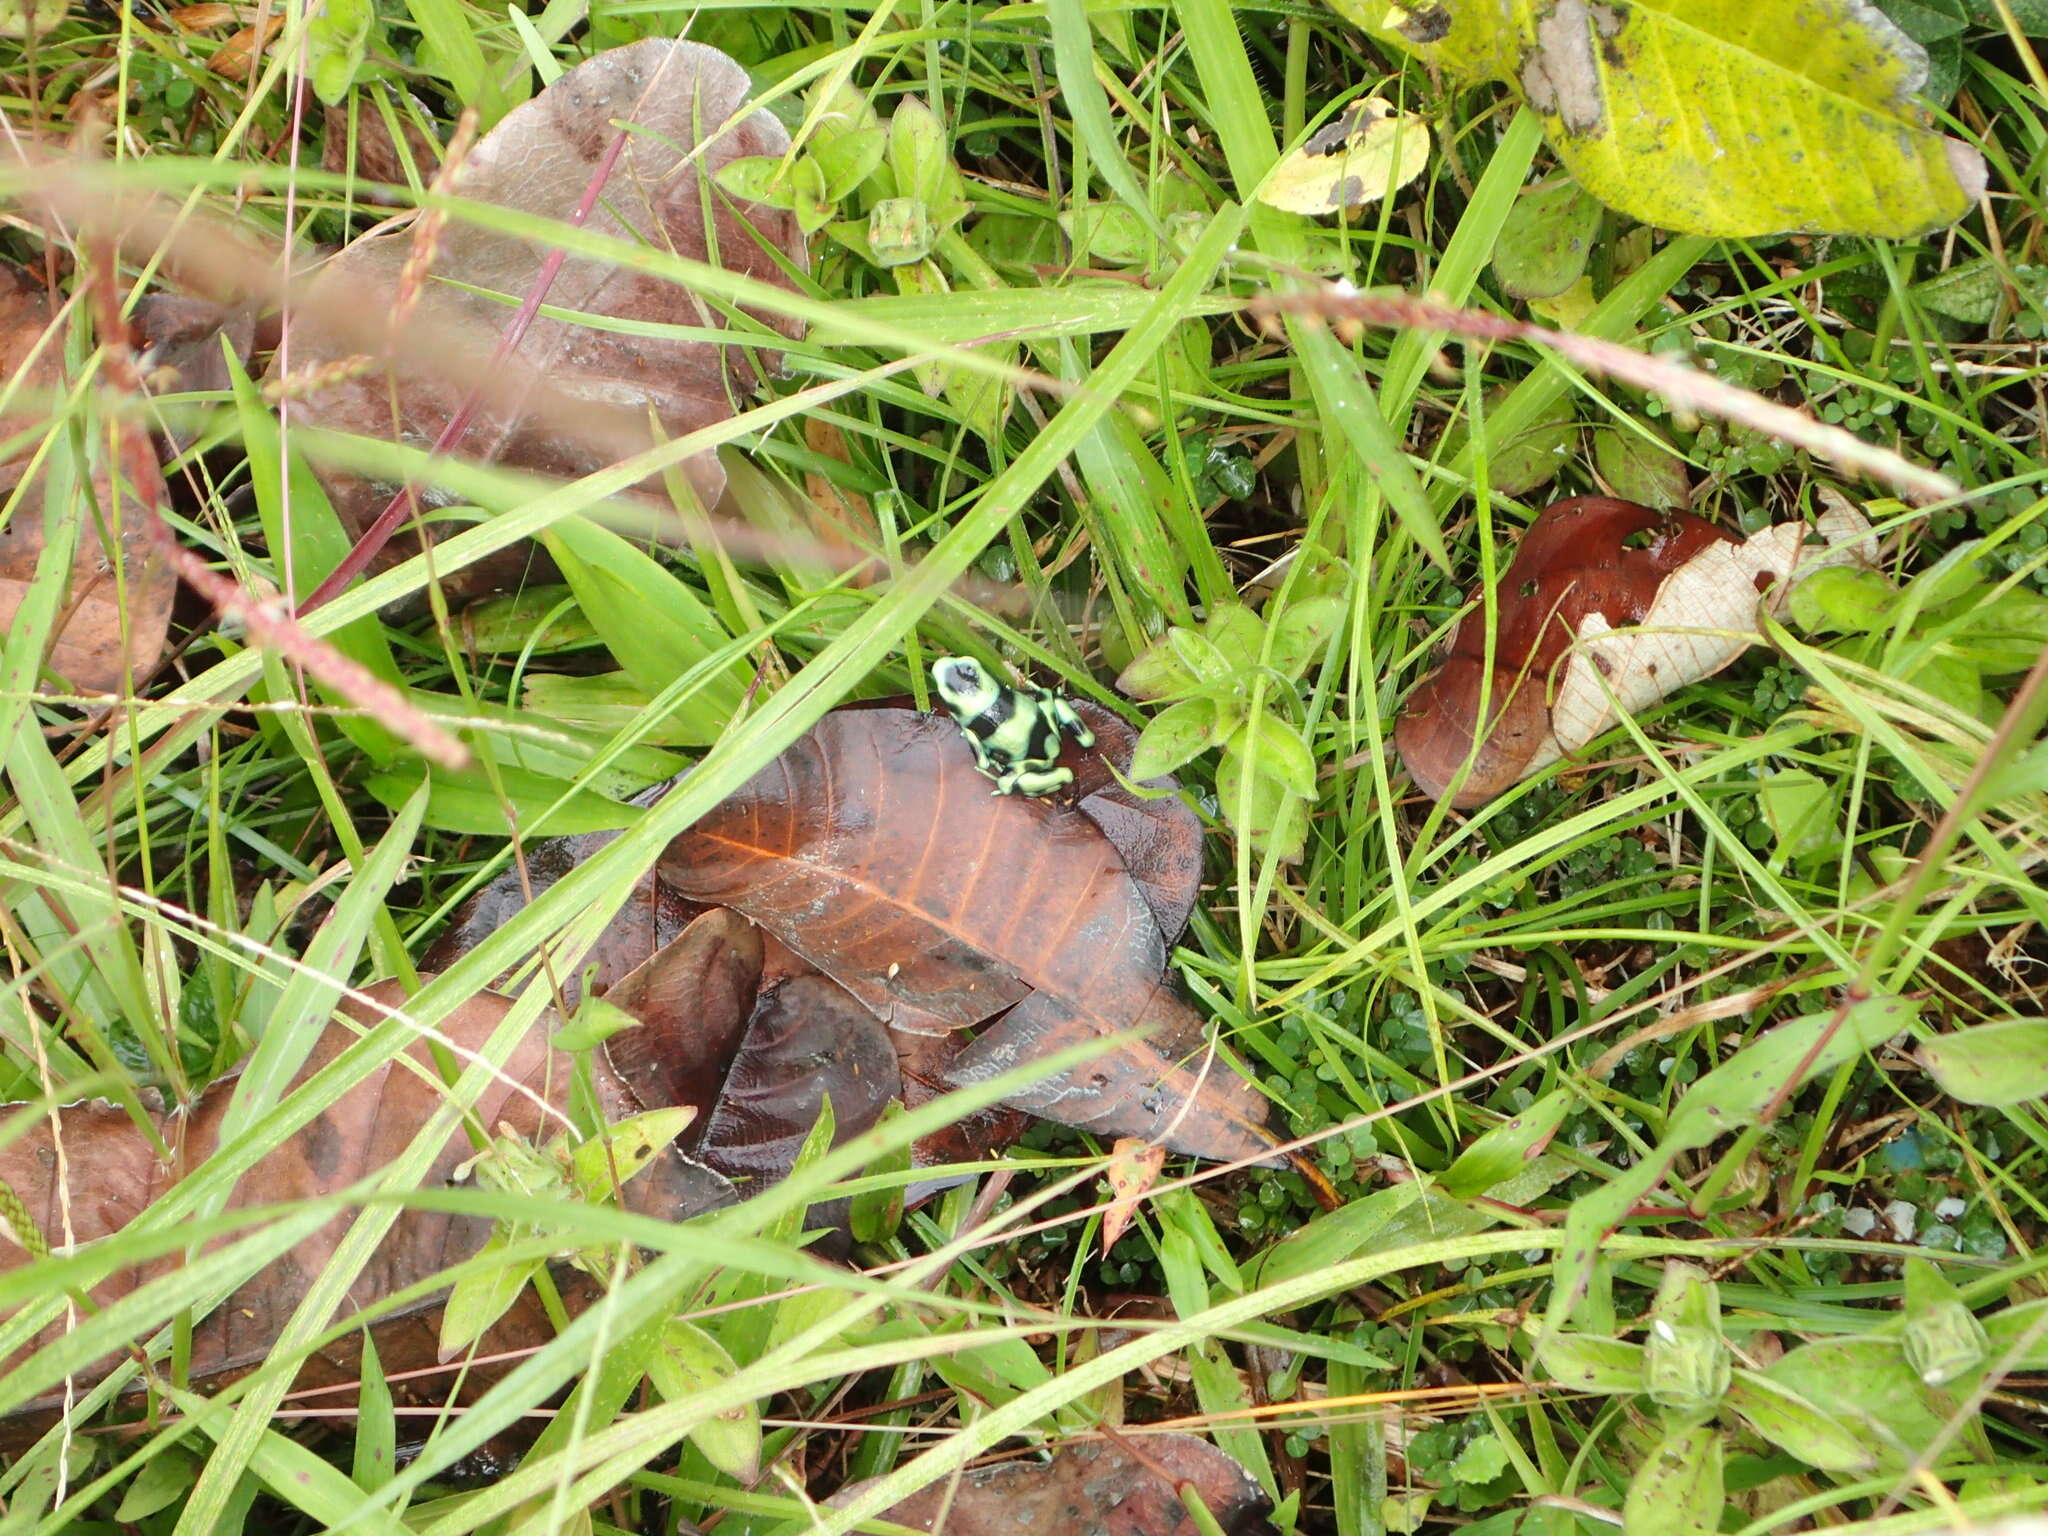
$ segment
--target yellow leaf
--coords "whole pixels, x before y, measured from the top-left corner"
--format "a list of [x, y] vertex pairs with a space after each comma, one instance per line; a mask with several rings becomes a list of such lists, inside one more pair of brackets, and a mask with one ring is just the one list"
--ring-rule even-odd
[[1397, 111], [1383, 98], [1373, 96], [1353, 105], [1338, 119], [1317, 132], [1301, 148], [1279, 162], [1256, 193], [1260, 201], [1284, 210], [1313, 215], [1358, 207], [1380, 199], [1414, 179], [1426, 165], [1432, 141], [1428, 127], [1422, 117]]

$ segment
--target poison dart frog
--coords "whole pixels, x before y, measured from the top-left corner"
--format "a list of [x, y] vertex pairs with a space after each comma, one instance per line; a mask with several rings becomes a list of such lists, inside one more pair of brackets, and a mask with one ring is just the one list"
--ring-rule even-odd
[[1030, 684], [1006, 685], [995, 681], [974, 659], [946, 656], [933, 663], [932, 674], [938, 698], [967, 737], [980, 772], [995, 781], [997, 794], [1049, 795], [1073, 783], [1073, 769], [1058, 764], [1064, 737], [1069, 737], [1083, 750], [1094, 747], [1095, 735], [1066, 698], [1051, 690]]

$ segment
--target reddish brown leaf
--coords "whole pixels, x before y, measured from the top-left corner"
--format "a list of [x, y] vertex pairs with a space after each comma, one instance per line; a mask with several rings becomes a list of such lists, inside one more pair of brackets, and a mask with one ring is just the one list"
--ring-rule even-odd
[[1111, 843], [1087, 817], [1049, 801], [993, 795], [952, 722], [899, 709], [834, 711], [759, 775], [672, 843], [658, 866], [662, 878], [690, 896], [740, 909], [845, 987], [887, 1024], [916, 1033], [962, 1029], [1018, 1004], [962, 1053], [948, 1071], [953, 1083], [975, 1082], [1062, 1048], [1142, 1027], [1149, 1036], [1010, 1099], [1015, 1107], [1109, 1134], [1161, 1139], [1181, 1151], [1226, 1160], [1265, 1154], [1260, 1097], [1223, 1063], [1203, 1061], [1203, 1023], [1164, 980], [1168, 947], [1150, 908]]
[[[57, 1110], [70, 1182], [68, 1203], [52, 1170], [58, 1166], [50, 1123], [35, 1109], [22, 1110], [37, 1123], [0, 1151], [0, 1174], [45, 1234], [64, 1234], [67, 1203], [72, 1241], [86, 1243], [119, 1230], [212, 1151], [233, 1082], [211, 1086], [188, 1115], [159, 1117], [163, 1136], [179, 1152], [176, 1165], [162, 1164], [127, 1115], [106, 1103], [79, 1103]], [[423, 1043], [411, 1049], [412, 1066], [388, 1063], [246, 1173], [229, 1202], [231, 1209], [304, 1200], [340, 1191], [377, 1171], [399, 1153], [444, 1100], [429, 1048]], [[220, 1385], [261, 1361], [349, 1224], [345, 1216], [329, 1224], [243, 1286], [193, 1329], [191, 1369], [195, 1386]], [[479, 1219], [418, 1210], [403, 1212], [348, 1294], [351, 1305], [362, 1309], [471, 1255], [482, 1245], [490, 1224]], [[561, 1114], [543, 1115], [542, 1100], [562, 1109], [574, 1064], [547, 1044], [553, 1016], [544, 1014], [476, 1104], [477, 1119], [530, 1137], [563, 1129]], [[732, 1198], [725, 1180], [671, 1152], [624, 1187], [628, 1207], [675, 1220]], [[432, 1362], [437, 1344], [434, 1319], [407, 1312], [388, 1341], [378, 1324], [379, 1353], [388, 1372]], [[442, 1023], [441, 1034], [468, 1050], [481, 1046], [512, 1004], [505, 997], [482, 993]], [[527, 1308], [494, 1331], [486, 1343], [499, 1348], [542, 1343], [551, 1333], [539, 1308]], [[180, 1262], [175, 1256], [118, 1272], [92, 1294], [103, 1307]], [[591, 1076], [608, 1119], [623, 1119], [641, 1106], [600, 1060]], [[474, 1149], [458, 1131], [437, 1156], [421, 1185], [445, 1186]], [[336, 1023], [317, 1041], [300, 1081], [334, 1059], [357, 1038], [358, 1031]], [[354, 1347], [308, 1365], [299, 1385], [342, 1379]], [[404, 999], [394, 983], [370, 988], [370, 996], [387, 1008]], [[10, 1421], [16, 1429], [60, 1400], [47, 1395]], [[17, 1244], [0, 1244], [0, 1268], [14, 1268], [27, 1258]], [[376, 1008], [351, 1003], [348, 1011], [367, 1023], [382, 1017]], [[33, 1341], [37, 1347], [63, 1332], [60, 1321]], [[20, 1369], [31, 1350], [25, 1348], [0, 1368]], [[113, 1362], [106, 1359], [80, 1377], [94, 1380]], [[58, 1384], [34, 1376], [38, 1391]]]
[[603, 1049], [617, 1075], [644, 1107], [691, 1105], [701, 1112], [691, 1128], [692, 1140], [699, 1139], [754, 1016], [764, 967], [761, 932], [736, 912], [718, 907], [703, 914], [659, 954], [617, 982], [606, 999], [642, 1021], [640, 1026], [607, 1037]]
[[[919, 1530], [954, 1536], [1015, 1536], [1021, 1532], [1057, 1532], [1061, 1536], [1197, 1536], [1200, 1528], [1182, 1500], [1183, 1487], [1195, 1493], [1225, 1532], [1238, 1536], [1271, 1529], [1262, 1519], [1269, 1505], [1254, 1479], [1228, 1455], [1204, 1441], [1182, 1434], [1130, 1435], [1118, 1443], [1080, 1442], [1061, 1445], [1045, 1460], [1012, 1460], [966, 1470], [957, 1480], [945, 1479], [887, 1509], [881, 1518]], [[827, 1502], [842, 1508], [871, 1484], [851, 1484]]]
[[1453, 633], [1446, 661], [1418, 687], [1396, 729], [1395, 741], [1417, 785], [1440, 799], [1472, 749], [1482, 683], [1491, 676], [1493, 716], [1471, 773], [1451, 803], [1476, 805], [1566, 754], [1577, 753], [1614, 722], [1616, 709], [1634, 713], [1727, 666], [1755, 640], [1759, 611], [1775, 612], [1798, 582], [1825, 565], [1869, 562], [1870, 523], [1839, 497], [1824, 491], [1825, 510], [1812, 525], [1797, 521], [1774, 525], [1741, 540], [1683, 512], [1662, 512], [1601, 497], [1560, 502], [1540, 514], [1523, 539], [1497, 593], [1499, 628], [1493, 670], [1485, 670], [1483, 619], [1468, 613]]
[[[431, 179], [441, 164], [441, 146], [428, 137], [418, 120], [429, 116], [423, 109], [415, 115], [394, 102], [393, 109], [403, 132], [406, 154], [402, 156], [383, 112], [370, 100], [358, 96], [353, 138], [351, 142], [350, 113], [344, 105], [325, 108], [321, 168], [336, 175], [352, 175], [360, 180], [403, 188], [407, 186], [406, 156], [423, 184]], [[371, 200], [398, 201], [380, 194]]]
[[[376, 437], [433, 444], [483, 384], [480, 408], [453, 451], [555, 476], [578, 477], [652, 444], [650, 412], [667, 440], [732, 415], [735, 394], [753, 383], [736, 351], [711, 342], [628, 334], [538, 315], [509, 359], [493, 356], [514, 310], [457, 284], [522, 301], [536, 285], [546, 249], [455, 219], [441, 229], [431, 273], [405, 323], [443, 339], [444, 367], [394, 379], [381, 370], [349, 374], [306, 396], [302, 410], [319, 425]], [[700, 147], [754, 92], [745, 71], [718, 51], [689, 42], [650, 39], [595, 56], [510, 113], [478, 143], [455, 181], [457, 194], [553, 219], [569, 221], [622, 131], [624, 144], [585, 227], [788, 287], [780, 262], [803, 266], [805, 245], [792, 215], [754, 205], [735, 206], [701, 181], [732, 157], [785, 152], [788, 135], [769, 113], [757, 110]], [[399, 232], [361, 240], [328, 265], [295, 326], [290, 357], [295, 376], [305, 377], [365, 350], [332, 319], [333, 312], [389, 311], [415, 300], [400, 282], [414, 238]], [[546, 291], [548, 305], [603, 317], [697, 329], [721, 325], [721, 315], [687, 290], [607, 261], [570, 257]], [[327, 486], [346, 527], [358, 536], [372, 524], [396, 488], [336, 474]], [[453, 595], [465, 599], [518, 576], [529, 555], [515, 550], [456, 579]], [[706, 452], [684, 466], [705, 507], [717, 503], [724, 480], [714, 456]], [[418, 551], [410, 534], [383, 552], [373, 570]]]
[[[1097, 735], [1096, 746], [1077, 767], [1075, 789], [1081, 796], [1078, 809], [1096, 824], [1119, 854], [1128, 873], [1137, 884], [1169, 944], [1183, 931], [1200, 892], [1203, 869], [1203, 833], [1199, 816], [1177, 796], [1145, 799], [1124, 788], [1109, 770], [1108, 763], [1127, 770], [1136, 745], [1137, 733], [1122, 717], [1088, 700], [1077, 700], [1076, 708]], [[1178, 786], [1171, 775], [1146, 782], [1147, 789], [1170, 789]]]
[[[1690, 513], [1657, 511], [1609, 497], [1581, 497], [1554, 503], [1529, 526], [1495, 592], [1499, 619], [1489, 671], [1484, 612], [1470, 612], [1452, 629], [1443, 663], [1418, 686], [1395, 729], [1395, 743], [1410, 774], [1427, 795], [1441, 799], [1479, 742], [1472, 768], [1450, 803], [1461, 808], [1481, 804], [1517, 781], [1549, 735], [1551, 672], [1589, 614], [1600, 614], [1612, 626], [1639, 623], [1666, 577], [1706, 546], [1731, 537]], [[1489, 692], [1487, 719], [1480, 724], [1481, 692]]]
[[[61, 514], [80, 523], [70, 582], [45, 665], [71, 687], [86, 692], [116, 692], [155, 666], [165, 645], [177, 583], [148, 534], [146, 504], [162, 495], [162, 481], [153, 455], [123, 453], [118, 475], [101, 463]], [[29, 401], [17, 394], [16, 414], [0, 419], [0, 441], [36, 426], [37, 395], [54, 395], [63, 386], [61, 337], [54, 337], [30, 360], [52, 319], [40, 285], [19, 269], [0, 266], [0, 379], [20, 379]], [[34, 446], [0, 466], [0, 503], [20, 492], [15, 511], [0, 530], [0, 634], [8, 631], [34, 577], [45, 545], [44, 476], [21, 488]]]

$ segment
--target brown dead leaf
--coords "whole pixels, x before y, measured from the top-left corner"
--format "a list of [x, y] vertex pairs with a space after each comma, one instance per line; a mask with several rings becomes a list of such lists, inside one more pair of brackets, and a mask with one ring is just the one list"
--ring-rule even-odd
[[[1579, 750], [1614, 721], [1610, 694], [1633, 712], [1721, 669], [1754, 642], [1760, 600], [1782, 603], [1793, 575], [1850, 557], [1870, 530], [1859, 514], [1825, 514], [1816, 528], [1786, 523], [1741, 540], [1688, 513], [1656, 510], [1604, 496], [1560, 501], [1541, 512], [1524, 535], [1495, 592], [1498, 620], [1489, 670], [1484, 611], [1470, 612], [1453, 628], [1442, 664], [1418, 685], [1396, 726], [1395, 743], [1412, 778], [1431, 797], [1443, 798], [1470, 757], [1471, 769], [1449, 802], [1460, 809], [1481, 804], [1563, 755]], [[1481, 694], [1488, 694], [1486, 723], [1480, 724]]]
[[[48, 1239], [86, 1244], [117, 1232], [211, 1153], [234, 1083], [228, 1079], [210, 1087], [188, 1114], [159, 1114], [160, 1135], [178, 1152], [175, 1163], [162, 1163], [127, 1114], [106, 1103], [79, 1103], [56, 1110], [57, 1133], [39, 1105], [15, 1107], [32, 1124], [0, 1151], [0, 1175]], [[243, 1208], [317, 1199], [369, 1177], [398, 1154], [445, 1100], [430, 1048], [423, 1042], [373, 1073], [244, 1175], [228, 1205]], [[254, 1277], [193, 1328], [191, 1355], [192, 1385], [214, 1389], [261, 1362], [353, 1219], [345, 1215], [328, 1224]], [[489, 1232], [488, 1221], [436, 1211], [404, 1211], [349, 1292], [349, 1305], [363, 1310], [475, 1253]], [[548, 1044], [554, 1016], [545, 1014], [476, 1103], [477, 1119], [529, 1137], [560, 1132], [574, 1062]], [[719, 1177], [671, 1152], [624, 1186], [628, 1208], [674, 1220], [731, 1200], [731, 1188]], [[65, 1332], [59, 1321], [1, 1365], [18, 1388], [39, 1396], [7, 1419], [6, 1433], [16, 1433], [61, 1404], [62, 1367], [28, 1357]], [[392, 1373], [435, 1361], [438, 1329], [417, 1307], [374, 1327], [383, 1366]], [[465, 1050], [476, 1050], [500, 1023], [512, 1000], [488, 992], [471, 999], [442, 1023], [441, 1034]], [[553, 1332], [539, 1308], [518, 1310], [487, 1337], [486, 1347], [509, 1348], [545, 1341]], [[181, 1264], [176, 1254], [116, 1272], [91, 1294], [104, 1307]], [[608, 1121], [637, 1113], [639, 1103], [602, 1061], [593, 1061], [592, 1084]], [[337, 1021], [324, 1031], [296, 1082], [305, 1080], [354, 1043], [359, 1031]], [[432, 1165], [421, 1187], [447, 1186], [475, 1149], [457, 1130]], [[301, 1388], [347, 1378], [354, 1349], [311, 1359], [298, 1380]], [[345, 1011], [367, 1024], [404, 1000], [395, 982], [368, 989], [375, 1006], [350, 1002]], [[0, 1270], [17, 1267], [28, 1257], [15, 1241], [0, 1242]], [[119, 1356], [111, 1356], [78, 1373], [80, 1383], [98, 1379]], [[60, 1165], [71, 1172], [68, 1195], [53, 1173]]]
[[[650, 413], [666, 440], [725, 418], [755, 381], [736, 351], [708, 341], [663, 338], [538, 316], [509, 358], [495, 353], [514, 312], [489, 294], [521, 302], [535, 286], [546, 249], [457, 219], [442, 228], [431, 276], [406, 324], [446, 339], [444, 366], [392, 376], [382, 371], [337, 379], [308, 394], [297, 410], [322, 427], [419, 444], [435, 443], [462, 406], [481, 395], [474, 419], [452, 451], [557, 477], [579, 477], [655, 442]], [[745, 70], [714, 49], [682, 41], [650, 39], [594, 56], [508, 115], [479, 142], [455, 181], [457, 195], [554, 220], [569, 221], [622, 131], [623, 147], [585, 227], [788, 287], [780, 263], [805, 264], [805, 244], [792, 215], [709, 193], [702, 179], [736, 156], [783, 153], [788, 135], [765, 110], [730, 121], [754, 91]], [[294, 323], [292, 362], [295, 376], [308, 377], [367, 350], [334, 310], [399, 306], [402, 270], [414, 249], [409, 231], [361, 239], [328, 265]], [[546, 292], [548, 305], [609, 319], [698, 329], [724, 326], [723, 315], [688, 290], [610, 263], [571, 256]], [[396, 489], [335, 473], [326, 482], [338, 514], [353, 535], [368, 529]], [[450, 596], [463, 601], [519, 576], [529, 553], [515, 550], [459, 574]], [[714, 454], [705, 453], [684, 466], [704, 507], [716, 505], [725, 479]], [[418, 550], [414, 537], [383, 550], [370, 568], [381, 569]]]
[[164, 13], [166, 19], [180, 31], [189, 32], [213, 31], [236, 23], [241, 13], [236, 6], [205, 0], [205, 2], [176, 7]]
[[[441, 147], [420, 127], [420, 119], [428, 116], [423, 108], [417, 113], [404, 110], [408, 103], [393, 103], [393, 114], [400, 122], [407, 152], [402, 156], [383, 112], [359, 93], [353, 99], [357, 104], [353, 142], [350, 129], [350, 113], [346, 106], [325, 107], [321, 164], [324, 171], [401, 188], [408, 186], [406, 157], [423, 185], [431, 180], [441, 163]], [[395, 203], [401, 200], [375, 193], [371, 200]]]
[[[0, 466], [0, 506], [15, 497], [13, 513], [0, 529], [0, 633], [8, 632], [34, 578], [44, 550], [49, 513], [78, 522], [70, 581], [44, 665], [74, 691], [116, 693], [157, 664], [167, 637], [176, 583], [149, 534], [146, 507], [163, 492], [160, 472], [152, 454], [126, 451], [116, 467], [106, 463], [103, 437], [93, 447], [102, 460], [64, 508], [45, 507], [47, 478], [39, 472], [24, 486], [38, 443]], [[37, 352], [52, 319], [41, 285], [17, 268], [0, 266], [0, 380], [20, 381], [13, 414], [0, 419], [0, 441], [33, 428], [41, 421], [40, 407], [63, 386], [61, 338], [53, 337]]]
[[208, 68], [213, 72], [234, 80], [252, 81], [264, 51], [283, 24], [284, 16], [279, 12], [242, 27], [228, 37], [208, 62]]
[[1165, 979], [1167, 947], [1157, 919], [1113, 844], [1089, 818], [1055, 803], [990, 794], [960, 731], [948, 720], [898, 708], [836, 710], [754, 779], [671, 843], [657, 867], [663, 880], [693, 898], [739, 909], [838, 982], [893, 1030], [931, 1034], [962, 1030], [995, 1018], [947, 1066], [951, 1083], [979, 1082], [1063, 1048], [1138, 1029], [1147, 1036], [1011, 1097], [1011, 1106], [1108, 1135], [1138, 1135], [1218, 1161], [1265, 1156], [1272, 1145], [1261, 1124], [1263, 1100], [1234, 1070], [1206, 1054], [1204, 1024]]
[[1134, 1138], [1119, 1138], [1114, 1144], [1105, 1173], [1112, 1191], [1112, 1200], [1104, 1213], [1101, 1229], [1101, 1250], [1105, 1261], [1134, 1218], [1139, 1203], [1155, 1182], [1164, 1165], [1165, 1148]]
[[[880, 1518], [915, 1529], [953, 1536], [1016, 1536], [1023, 1532], [1056, 1532], [1060, 1536], [1196, 1536], [1201, 1529], [1181, 1499], [1184, 1488], [1197, 1496], [1224, 1532], [1239, 1536], [1272, 1529], [1263, 1518], [1269, 1506], [1255, 1479], [1223, 1451], [1193, 1436], [1177, 1433], [1122, 1436], [1115, 1442], [1076, 1442], [1058, 1446], [1047, 1459], [1013, 1460], [967, 1469], [956, 1479], [944, 1479], [883, 1511]], [[845, 1507], [872, 1483], [850, 1484], [826, 1502], [833, 1508]]]

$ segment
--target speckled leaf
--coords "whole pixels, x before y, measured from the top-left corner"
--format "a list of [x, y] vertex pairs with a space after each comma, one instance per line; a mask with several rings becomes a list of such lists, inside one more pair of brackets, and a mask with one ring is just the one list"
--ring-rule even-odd
[[1614, 495], [1662, 510], [1686, 507], [1691, 497], [1690, 473], [1686, 461], [1665, 443], [1655, 429], [1636, 424], [1634, 428], [1604, 426], [1593, 432], [1594, 464], [1601, 480]]
[[1463, 1199], [1478, 1194], [1512, 1176], [1526, 1163], [1539, 1155], [1555, 1133], [1578, 1096], [1562, 1088], [1544, 1096], [1528, 1108], [1490, 1128], [1464, 1149], [1442, 1176], [1441, 1183], [1447, 1194]]
[[1967, 1103], [1995, 1106], [2015, 1105], [2048, 1095], [2048, 1019], [2012, 1019], [1944, 1034], [1920, 1045], [1921, 1061], [1947, 1093]]
[[[1829, 1471], [1854, 1474], [1875, 1470], [1879, 1460], [1866, 1437], [1850, 1425], [1779, 1381], [1749, 1371], [1736, 1372], [1723, 1400], [1726, 1408], [1745, 1420], [1769, 1444], [1782, 1449], [1813, 1466]], [[1828, 1398], [1835, 1400], [1839, 1394], [1831, 1391]]]
[[1558, 1333], [1539, 1343], [1537, 1361], [1562, 1386], [1573, 1391], [1607, 1394], [1634, 1394], [1644, 1390], [1643, 1345], [1591, 1334]]
[[1571, 287], [1587, 269], [1603, 212], [1600, 203], [1568, 176], [1544, 186], [1525, 189], [1510, 211], [1497, 237], [1491, 265], [1497, 281], [1510, 297], [1525, 299], [1551, 299]]
[[1622, 1515], [1622, 1536], [1695, 1536], [1718, 1529], [1724, 1498], [1723, 1462], [1720, 1430], [1710, 1427], [1693, 1427], [1668, 1432], [1639, 1467], [1625, 1497]]
[[1985, 186], [1984, 162], [1973, 148], [1929, 129], [1916, 96], [1928, 73], [1925, 51], [1864, 0], [1777, 0], [1761, 25], [1756, 0], [1445, 0], [1401, 6], [1382, 0], [1331, 0], [1340, 13], [1376, 36], [1453, 72], [1506, 82], [1537, 112], [1556, 151], [1577, 180], [1608, 206], [1672, 231], [1726, 237], [1812, 230], [1905, 238], [1954, 222], [1972, 207]]

